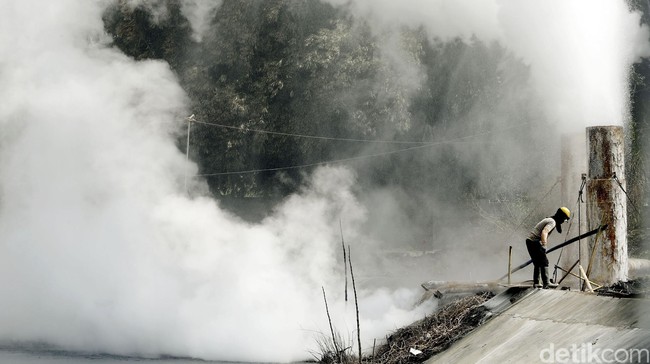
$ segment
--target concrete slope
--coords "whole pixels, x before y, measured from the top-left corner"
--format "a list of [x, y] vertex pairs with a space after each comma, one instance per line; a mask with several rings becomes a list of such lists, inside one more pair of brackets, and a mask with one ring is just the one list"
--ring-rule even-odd
[[650, 300], [634, 298], [616, 298], [571, 291], [532, 289], [521, 296], [514, 304], [503, 307], [509, 293], [505, 292], [492, 299], [496, 302], [486, 302], [486, 307], [495, 306], [494, 317], [443, 352], [430, 359], [425, 363], [582, 363], [603, 362], [650, 363]]

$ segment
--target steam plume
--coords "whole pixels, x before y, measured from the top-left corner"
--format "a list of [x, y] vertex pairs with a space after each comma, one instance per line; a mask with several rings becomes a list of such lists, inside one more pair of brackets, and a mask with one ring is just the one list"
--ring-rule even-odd
[[[187, 114], [184, 94], [166, 63], [151, 61], [135, 62], [110, 47], [102, 28], [102, 2], [76, 1], [7, 1], [2, 1], [0, 95], [4, 101], [0, 110], [0, 299], [0, 341], [42, 341], [68, 349], [154, 356], [165, 354], [229, 360], [287, 361], [307, 358], [315, 333], [327, 327], [323, 316], [320, 287], [325, 286], [335, 301], [340, 286], [338, 218], [345, 215], [348, 240], [361, 240], [356, 228], [366, 214], [350, 192], [355, 178], [348, 169], [326, 168], [319, 170], [305, 189], [279, 206], [276, 213], [257, 225], [251, 225], [221, 210], [212, 198], [186, 198], [183, 182], [185, 174], [196, 174], [196, 169], [173, 144]], [[373, 329], [377, 335], [422, 313], [412, 312], [405, 300], [387, 300], [366, 324], [370, 341]], [[339, 303], [333, 312], [342, 328], [351, 312]], [[380, 296], [376, 293], [366, 299], [376, 301]]]
[[486, 42], [497, 41], [512, 51], [532, 68], [533, 88], [538, 94], [547, 116], [565, 131], [581, 131], [586, 126], [626, 122], [629, 117], [628, 92], [628, 74], [632, 63], [650, 55], [647, 26], [640, 26], [640, 14], [631, 12], [624, 0], [601, 2], [582, 0], [563, 1], [505, 0], [482, 1], [408, 0], [399, 2], [367, 0], [328, 0], [334, 5], [347, 7], [361, 19], [367, 19], [377, 32], [408, 26], [413, 27], [424, 26], [431, 37], [446, 39], [458, 37], [466, 40], [473, 36]]

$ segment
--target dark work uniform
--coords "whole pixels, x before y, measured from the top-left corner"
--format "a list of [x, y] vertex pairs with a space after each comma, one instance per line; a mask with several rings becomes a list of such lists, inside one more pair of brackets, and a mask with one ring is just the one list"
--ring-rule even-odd
[[548, 270], [549, 262], [546, 253], [546, 247], [541, 244], [541, 237], [543, 232], [546, 231], [547, 237], [551, 234], [556, 225], [556, 221], [552, 218], [548, 217], [539, 222], [534, 228], [526, 240], [526, 246], [534, 266], [533, 279], [533, 283], [537, 285], [541, 284], [539, 279], [541, 275], [542, 286], [547, 287], [548, 285]]

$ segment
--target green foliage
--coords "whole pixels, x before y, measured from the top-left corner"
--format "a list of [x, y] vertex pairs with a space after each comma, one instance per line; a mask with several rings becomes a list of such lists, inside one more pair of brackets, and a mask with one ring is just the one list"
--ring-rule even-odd
[[[648, 183], [650, 179], [650, 173], [647, 167], [650, 160], [650, 133], [650, 83], [650, 60], [646, 58], [633, 65], [629, 77], [629, 85], [631, 105], [631, 118], [627, 126], [626, 155], [626, 178], [628, 199], [628, 239], [630, 255], [639, 257], [650, 258], [650, 247], [647, 243], [650, 233], [650, 211], [648, 207], [650, 200], [650, 189]], [[627, 0], [630, 8], [641, 13], [641, 23], [650, 26], [650, 10], [648, 1], [634, 0]]]
[[650, 126], [650, 110], [648, 106], [650, 102], [650, 88], [646, 81], [650, 75], [650, 60], [644, 59], [641, 63], [635, 64], [630, 76], [632, 81], [630, 86], [631, 100], [631, 119], [627, 127], [626, 166], [626, 175], [628, 202], [628, 233], [630, 255], [650, 257], [650, 247], [643, 245], [649, 237], [650, 226], [648, 222], [649, 216], [648, 204], [650, 192], [648, 185], [650, 179], [647, 164], [650, 159], [650, 148], [648, 131]]
[[166, 59], [175, 69], [184, 66], [180, 63], [179, 55], [183, 53], [189, 42], [191, 31], [188, 20], [180, 13], [180, 4], [176, 1], [168, 1], [166, 17], [156, 20], [151, 13], [141, 7], [132, 8], [126, 2], [120, 1], [104, 14], [104, 22], [106, 30], [113, 35], [113, 41], [115, 45], [137, 60], [148, 59]]
[[[177, 74], [191, 101], [190, 107], [197, 120], [243, 128], [229, 129], [197, 123], [192, 126], [190, 156], [199, 166], [201, 174], [280, 168], [373, 154], [387, 155], [353, 162], [362, 186], [401, 186], [414, 200], [432, 194], [449, 201], [484, 198], [492, 195], [520, 196], [523, 189], [539, 183], [536, 169], [524, 168], [528, 161], [521, 160], [522, 151], [543, 150], [531, 135], [546, 124], [535, 111], [534, 98], [528, 88], [528, 68], [498, 45], [483, 43], [477, 39], [444, 41], [432, 38], [422, 29], [403, 29], [396, 39], [384, 39], [371, 32], [369, 25], [329, 5], [316, 0], [225, 0], [211, 21], [210, 29], [201, 43], [193, 42], [188, 21], [181, 15], [178, 0], [166, 0], [166, 16], [156, 19], [143, 8], [133, 8], [120, 1], [105, 14], [106, 29], [114, 38], [114, 45], [136, 59], [156, 58], [166, 60]], [[310, 167], [253, 173], [206, 176], [212, 192], [217, 196], [279, 198], [297, 189]], [[391, 145], [314, 139], [250, 132], [245, 128], [287, 133], [342, 138], [437, 142], [478, 134], [483, 136], [401, 153], [386, 154], [411, 145]], [[178, 147], [184, 151], [184, 138], [180, 138]], [[491, 166], [487, 171], [480, 164]]]

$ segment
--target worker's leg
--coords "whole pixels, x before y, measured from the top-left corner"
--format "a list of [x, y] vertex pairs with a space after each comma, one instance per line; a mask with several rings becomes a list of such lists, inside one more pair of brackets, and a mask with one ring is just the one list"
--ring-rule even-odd
[[[540, 269], [541, 273], [542, 284], [543, 288], [548, 288], [549, 286], [549, 278], [548, 269], [549, 263], [548, 258], [546, 255], [546, 249], [541, 247], [541, 244], [540, 246], [540, 257], [539, 257], [541, 265]], [[556, 284], [555, 287], [557, 286]]]
[[533, 277], [533, 285], [535, 286], [540, 285], [540, 277], [541, 273], [544, 263], [544, 259], [546, 259], [546, 265], [548, 265], [548, 261], [546, 258], [545, 253], [542, 253], [541, 249], [541, 243], [533, 241], [526, 239], [526, 246], [534, 266]]
[[549, 283], [548, 276], [548, 265], [546, 266], [540, 267], [540, 269], [542, 284], [543, 288], [548, 288]]

